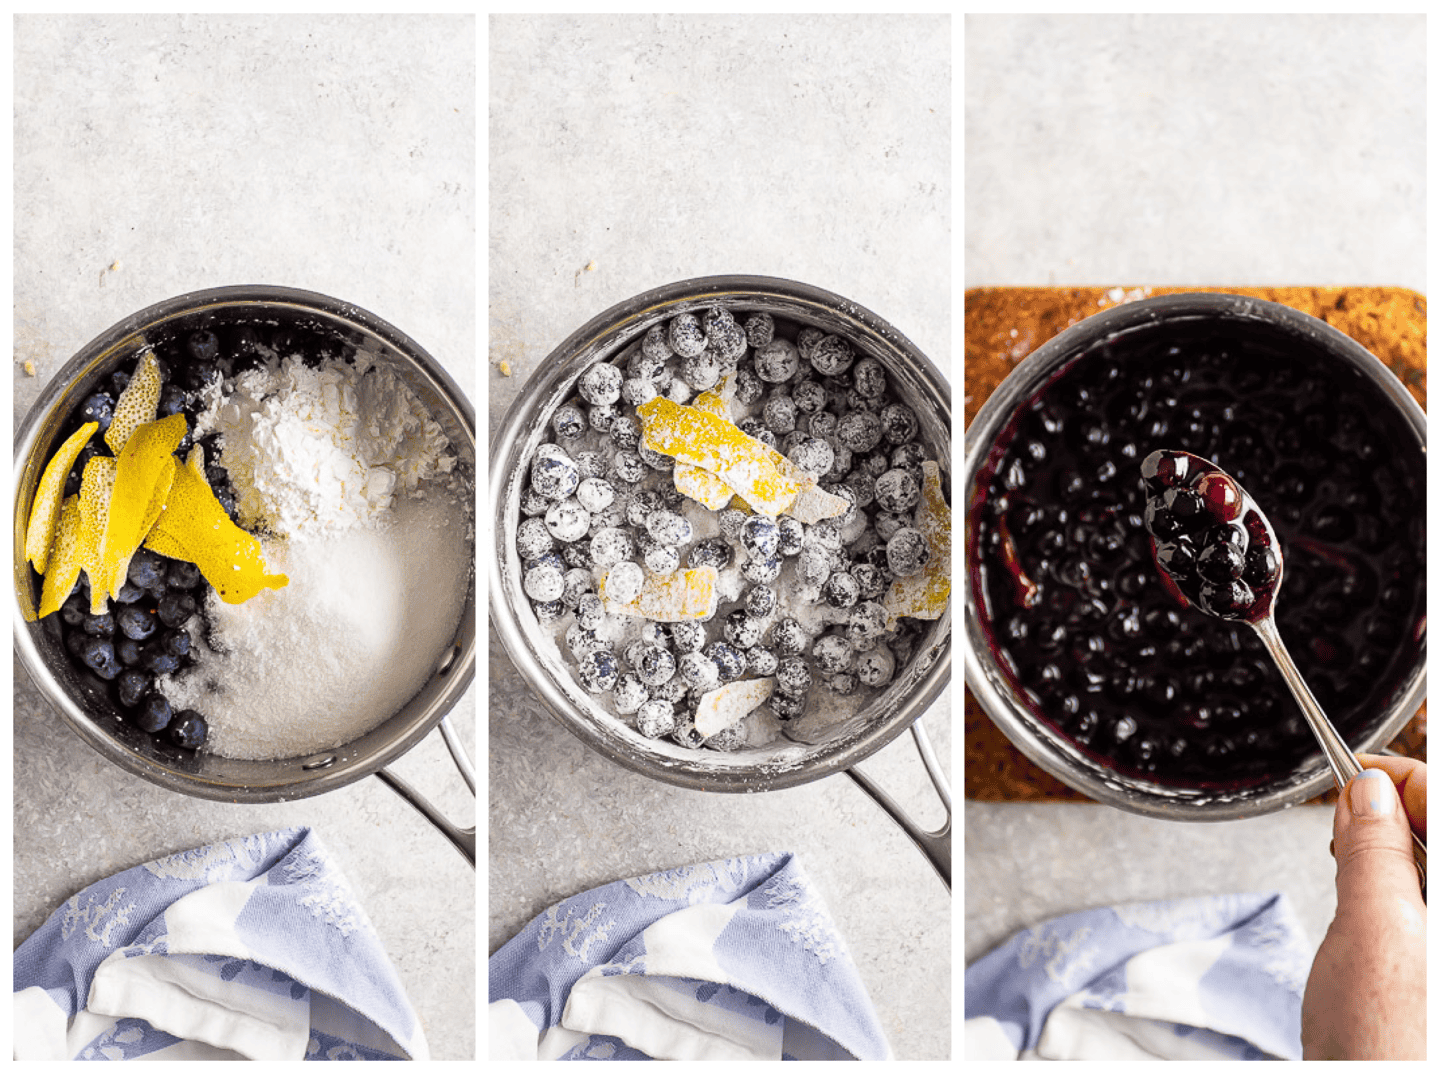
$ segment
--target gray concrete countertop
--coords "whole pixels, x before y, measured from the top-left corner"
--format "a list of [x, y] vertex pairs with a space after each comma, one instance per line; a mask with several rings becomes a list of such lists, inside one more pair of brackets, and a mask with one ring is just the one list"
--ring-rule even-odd
[[[782, 276], [824, 287], [870, 308], [907, 335], [944, 370], [951, 364], [950, 22], [935, 17], [645, 17], [494, 17], [490, 23], [490, 329], [489, 404], [492, 430], [548, 352], [587, 320], [623, 299], [667, 282], [723, 272]], [[795, 849], [836, 918], [899, 1058], [944, 1058], [951, 1050], [951, 900], [941, 882], [908, 840], [849, 780], [838, 777], [754, 797], [687, 792], [637, 776], [591, 752], [543, 711], [497, 643], [491, 643], [489, 945], [492, 952], [554, 901], [599, 884], [663, 868], [768, 850]], [[907, 735], [861, 765], [935, 827], [943, 815]], [[947, 772], [951, 770], [949, 692], [923, 717]]]
[[[81, 346], [131, 312], [189, 290], [237, 282], [282, 284], [334, 295], [389, 320], [431, 352], [473, 399], [475, 391], [475, 19], [466, 17], [225, 16], [20, 16], [15, 24], [15, 205], [13, 414], [18, 423], [52, 374]], [[267, 806], [237, 806], [184, 798], [124, 773], [85, 746], [34, 691], [17, 660], [14, 672], [14, 939], [20, 943], [69, 895], [116, 871], [207, 842], [293, 825], [313, 826], [328, 845], [372, 921], [416, 1006], [435, 1058], [462, 1059], [475, 1056], [475, 872], [423, 819], [374, 778], [312, 799]], [[464, 826], [476, 807], [435, 733], [394, 768]], [[463, 742], [474, 753], [474, 689], [451, 712]]]
[[[966, 207], [965, 286], [1166, 285], [1388, 285], [1425, 290], [1425, 57], [1423, 16], [985, 16], [965, 19]], [[1249, 821], [1206, 825], [1169, 824], [1098, 806], [966, 803], [965, 960], [972, 960], [1019, 930], [1061, 913], [1118, 902], [1239, 891], [1274, 890], [1288, 893], [1315, 945], [1334, 914], [1333, 864], [1327, 852], [1332, 811], [1312, 805]]]

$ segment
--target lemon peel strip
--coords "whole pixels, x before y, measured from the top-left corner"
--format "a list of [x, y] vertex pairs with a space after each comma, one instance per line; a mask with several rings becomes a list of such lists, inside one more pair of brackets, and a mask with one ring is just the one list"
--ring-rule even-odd
[[51, 458], [44, 469], [33, 500], [25, 541], [25, 556], [42, 575], [46, 572], [50, 551], [56, 537], [61, 515], [64, 487], [70, 470], [79, 454], [99, 427], [97, 422], [91, 421], [83, 425], [65, 441]]

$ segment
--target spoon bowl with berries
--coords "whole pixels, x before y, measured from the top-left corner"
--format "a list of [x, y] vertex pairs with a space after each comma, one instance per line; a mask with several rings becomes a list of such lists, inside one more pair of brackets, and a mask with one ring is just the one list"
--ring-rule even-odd
[[[1339, 789], [1362, 770], [1360, 764], [1310, 690], [1280, 636], [1274, 617], [1274, 609], [1285, 573], [1279, 539], [1265, 514], [1234, 478], [1206, 459], [1182, 451], [1156, 450], [1143, 459], [1140, 470], [1146, 493], [1144, 520], [1161, 581], [1182, 606], [1191, 606], [1216, 618], [1244, 623], [1253, 629], [1276, 664], [1327, 758]], [[1411, 833], [1423, 889], [1427, 853], [1422, 839]]]

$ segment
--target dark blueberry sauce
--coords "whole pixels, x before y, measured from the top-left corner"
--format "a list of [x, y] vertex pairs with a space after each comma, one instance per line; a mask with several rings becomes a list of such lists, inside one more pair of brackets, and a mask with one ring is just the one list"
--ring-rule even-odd
[[1222, 619], [1256, 623], [1270, 613], [1282, 576], [1283, 562], [1276, 537], [1264, 514], [1231, 477], [1206, 460], [1184, 452], [1155, 451], [1141, 463], [1141, 475], [1148, 496], [1144, 518], [1155, 560], [1178, 602]]
[[[1070, 362], [1018, 409], [987, 458], [970, 515], [969, 558], [972, 582], [993, 651], [1034, 712], [1093, 758], [1124, 773], [1174, 787], [1233, 790], [1282, 778], [1307, 764], [1319, 751], [1286, 686], [1245, 619], [1276, 586], [1283, 559], [1286, 599], [1275, 603], [1276, 622], [1308, 684], [1344, 736], [1353, 740], [1378, 718], [1423, 651], [1425, 630], [1424, 452], [1380, 390], [1336, 358], [1257, 327], [1173, 324], [1104, 340]], [[1149, 512], [1150, 523], [1178, 540], [1151, 540], [1142, 463], [1155, 452], [1180, 450], [1213, 461], [1264, 506], [1279, 549], [1272, 565], [1247, 526], [1243, 503], [1216, 482], [1179, 482], [1156, 461], [1150, 484], [1166, 483]], [[1167, 581], [1155, 554], [1192, 589]], [[1216, 618], [1193, 605], [1202, 599], [1229, 617]], [[1209, 516], [1237, 511], [1218, 530]]]

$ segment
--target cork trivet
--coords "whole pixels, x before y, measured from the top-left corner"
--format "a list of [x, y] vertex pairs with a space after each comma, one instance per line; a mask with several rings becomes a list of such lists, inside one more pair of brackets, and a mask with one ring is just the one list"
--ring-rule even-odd
[[[1353, 338], [1388, 366], [1424, 408], [1426, 404], [1426, 299], [1415, 291], [1388, 287], [1326, 287], [1238, 288], [1222, 287], [1091, 287], [1083, 288], [984, 288], [967, 290], [965, 300], [964, 422], [967, 428], [987, 398], [1019, 361], [1050, 338], [1086, 317], [1114, 305], [1159, 295], [1200, 291], [1237, 294], [1284, 304], [1319, 318]], [[965, 796], [980, 801], [1091, 801], [1048, 774], [1019, 752], [989, 719], [967, 687], [965, 691]], [[1389, 747], [1406, 756], [1426, 759], [1426, 711], [1425, 704]], [[1314, 802], [1334, 802], [1333, 789]]]

